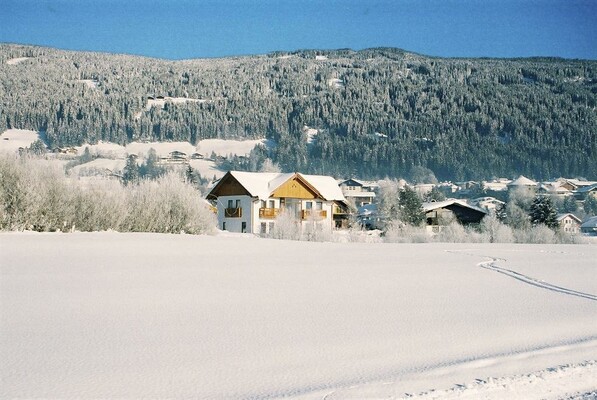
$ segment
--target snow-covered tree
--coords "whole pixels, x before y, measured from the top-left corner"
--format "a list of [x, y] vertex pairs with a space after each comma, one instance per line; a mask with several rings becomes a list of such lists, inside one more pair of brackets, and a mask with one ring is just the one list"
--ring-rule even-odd
[[126, 185], [138, 183], [140, 176], [139, 168], [136, 161], [136, 157], [132, 155], [128, 155], [125, 167], [123, 171], [122, 181]]
[[586, 214], [590, 216], [594, 216], [597, 215], [597, 197], [590, 195], [589, 195], [584, 202], [584, 206], [583, 207]]
[[415, 191], [409, 187], [405, 187], [403, 191], [400, 192], [399, 199], [399, 219], [408, 224], [414, 226], [420, 226], [424, 222], [425, 216], [422, 208], [422, 204], [421, 200]]
[[554, 206], [551, 200], [548, 196], [536, 196], [531, 205], [529, 214], [531, 223], [534, 227], [540, 224], [545, 224], [548, 228], [554, 229], [558, 227], [557, 214]]

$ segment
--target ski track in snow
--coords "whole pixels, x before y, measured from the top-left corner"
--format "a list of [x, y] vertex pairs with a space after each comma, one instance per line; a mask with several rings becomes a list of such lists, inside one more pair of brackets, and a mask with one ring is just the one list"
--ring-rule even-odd
[[[590, 300], [597, 301], [597, 296], [589, 293], [586, 293], [562, 287], [525, 275], [514, 270], [501, 267], [497, 265], [498, 260], [506, 262], [507, 259], [489, 256], [480, 256], [489, 259], [488, 261], [483, 261], [478, 263], [477, 266], [500, 273], [513, 278], [530, 285], [560, 293], [583, 298]], [[446, 252], [464, 254], [472, 256], [479, 257], [479, 255], [470, 253], [466, 253], [459, 251], [446, 250]]]

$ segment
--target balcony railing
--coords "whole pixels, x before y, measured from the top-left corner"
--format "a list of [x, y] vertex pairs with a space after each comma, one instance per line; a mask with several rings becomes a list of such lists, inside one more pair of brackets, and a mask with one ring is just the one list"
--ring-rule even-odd
[[308, 219], [325, 219], [327, 216], [327, 210], [302, 210], [301, 216], [303, 220]]
[[278, 208], [260, 208], [259, 211], [259, 217], [263, 219], [275, 219], [279, 215], [280, 209]]
[[242, 217], [242, 208], [238, 207], [240, 208], [226, 208], [225, 210], [225, 214], [224, 216], [228, 218], [238, 218]]

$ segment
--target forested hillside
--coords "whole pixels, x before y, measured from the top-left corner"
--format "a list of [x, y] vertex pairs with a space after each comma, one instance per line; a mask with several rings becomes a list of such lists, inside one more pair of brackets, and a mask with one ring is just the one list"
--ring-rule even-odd
[[[132, 56], [68, 51], [0, 43], [0, 131], [10, 128], [44, 130], [50, 147], [109, 141], [119, 143], [147, 140], [184, 140], [192, 143], [205, 138], [270, 138], [275, 144], [268, 155], [285, 169], [342, 176], [357, 175], [364, 178], [408, 176], [414, 166], [428, 167], [443, 179], [474, 179], [525, 174], [539, 179], [564, 175], [597, 179], [597, 61], [554, 59], [446, 59], [427, 57], [394, 49], [280, 52], [261, 56], [180, 61], [170, 61]], [[313, 141], [307, 141], [307, 127], [319, 130]]]

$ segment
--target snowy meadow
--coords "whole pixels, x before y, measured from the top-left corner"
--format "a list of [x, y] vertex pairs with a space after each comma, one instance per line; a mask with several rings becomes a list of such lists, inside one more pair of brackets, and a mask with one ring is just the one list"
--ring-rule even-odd
[[302, 399], [425, 398], [535, 398], [558, 399], [597, 389], [597, 245], [320, 243], [263, 239], [233, 235], [207, 236], [131, 233], [47, 233], [13, 232], [0, 234], [0, 377], [0, 398], [298, 398]]

